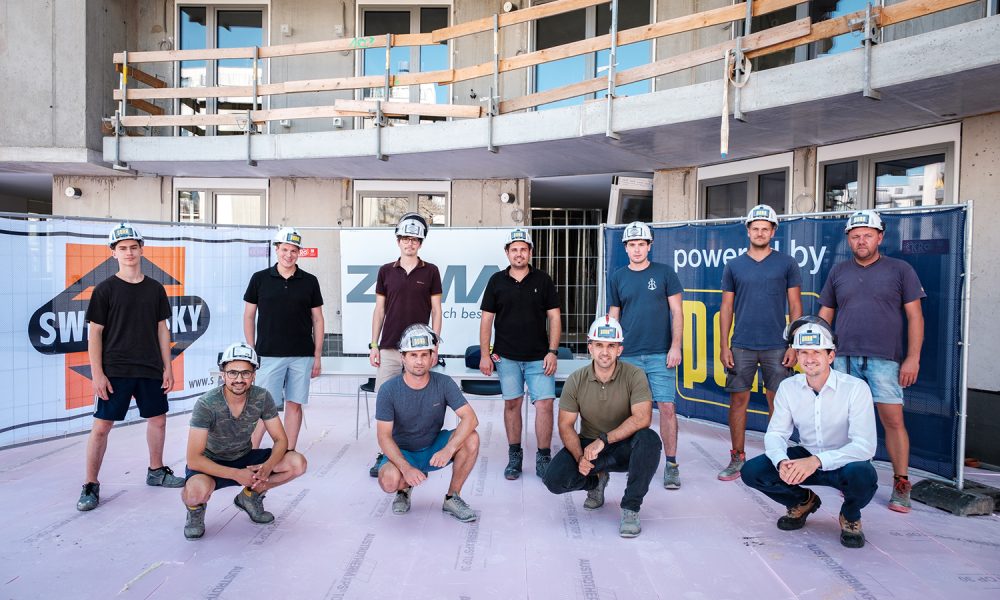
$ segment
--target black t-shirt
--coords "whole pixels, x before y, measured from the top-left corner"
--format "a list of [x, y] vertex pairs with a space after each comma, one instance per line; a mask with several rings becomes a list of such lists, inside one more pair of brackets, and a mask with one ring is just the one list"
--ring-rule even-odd
[[102, 337], [102, 367], [107, 377], [136, 377], [162, 379], [164, 367], [159, 346], [158, 327], [160, 322], [171, 317], [171, 311], [164, 288], [159, 282], [147, 276], [138, 283], [129, 283], [116, 276], [112, 276], [95, 286], [86, 313], [86, 321], [104, 326]]
[[313, 356], [315, 348], [312, 323], [311, 309], [324, 305], [317, 278], [298, 267], [291, 277], [284, 279], [275, 266], [257, 272], [252, 276], [243, 298], [245, 302], [257, 305], [256, 350], [260, 356], [283, 357], [296, 357]]
[[495, 314], [494, 327], [494, 352], [502, 357], [520, 361], [530, 361], [543, 360], [548, 350], [548, 336], [546, 331], [547, 311], [559, 307], [559, 301], [555, 286], [548, 274], [529, 266], [529, 273], [519, 282], [510, 276], [510, 267], [496, 273], [490, 279], [484, 292], [481, 309]]

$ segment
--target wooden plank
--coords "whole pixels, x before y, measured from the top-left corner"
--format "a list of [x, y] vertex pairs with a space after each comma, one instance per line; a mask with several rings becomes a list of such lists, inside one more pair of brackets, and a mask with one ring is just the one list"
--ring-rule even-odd
[[[128, 76], [137, 80], [151, 87], [158, 88], [162, 88], [167, 87], [168, 83], [131, 65], [128, 70]], [[116, 72], [121, 73], [124, 65], [117, 64], [115, 66]]]
[[289, 44], [260, 47], [259, 58], [274, 58], [356, 50], [360, 50], [385, 46], [385, 36], [378, 36], [360, 37]]
[[[390, 115], [415, 115], [464, 118], [477, 118], [482, 115], [482, 108], [478, 106], [462, 105], [451, 105], [429, 104], [394, 102], [384, 102], [382, 106], [383, 113]], [[337, 100], [335, 104], [338, 108], [356, 111], [375, 111], [376, 105], [374, 101], [368, 100]]]
[[[184, 50], [158, 51], [136, 51], [128, 53], [128, 60], [129, 64], [153, 62], [162, 62], [183, 60], [187, 61], [198, 60], [242, 58], [253, 58], [254, 52], [254, 47], [245, 47], [241, 48]], [[113, 53], [113, 63], [121, 65], [124, 61], [124, 53]]]
[[433, 41], [431, 32], [424, 34], [398, 34], [393, 36], [393, 47], [412, 46], [427, 46], [436, 45], [440, 42]]
[[258, 85], [258, 94], [262, 96], [276, 95], [292, 93], [313, 92], [332, 91], [354, 89], [361, 89], [375, 87], [381, 88], [384, 83], [384, 76], [369, 76], [308, 80], [292, 81]]
[[151, 115], [163, 115], [166, 111], [162, 108], [144, 100], [133, 100], [128, 100], [128, 104]]
[[[959, 6], [972, 3], [977, 0], [910, 0], [881, 8], [880, 26], [884, 27]], [[860, 11], [861, 18], [864, 18], [864, 11]]]
[[[198, 87], [176, 88], [144, 89], [127, 89], [129, 99], [147, 99], [198, 98], [239, 97], [250, 97], [253, 93], [253, 86], [221, 86], [217, 87]], [[113, 92], [113, 99], [122, 100], [121, 90], [116, 88]]]
[[295, 107], [257, 111], [253, 111], [251, 114], [254, 121], [256, 123], [286, 119], [303, 119], [322, 118], [345, 117], [366, 117], [371, 115], [367, 112], [349, 111], [340, 109], [336, 106], [320, 106], [318, 107]]
[[[610, 2], [610, 0], [558, 0], [528, 8], [524, 8], [508, 13], [499, 14], [499, 27], [503, 27], [541, 18]], [[435, 30], [431, 35], [434, 42], [440, 42], [477, 33], [493, 30], [493, 16], [483, 18]]]
[[[393, 77], [392, 86], [416, 85], [434, 83], [446, 84], [451, 83], [454, 79], [454, 69], [401, 74]], [[369, 87], [380, 87], [377, 85]]]
[[180, 126], [192, 125], [196, 126], [227, 125], [237, 126], [236, 115], [230, 114], [224, 115], [178, 115], [144, 116], [135, 115], [122, 117], [121, 121], [123, 126], [133, 127]]

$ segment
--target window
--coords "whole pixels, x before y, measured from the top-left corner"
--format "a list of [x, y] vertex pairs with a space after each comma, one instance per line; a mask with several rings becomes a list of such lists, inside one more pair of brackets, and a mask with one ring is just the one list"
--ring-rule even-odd
[[[265, 17], [263, 8], [240, 8], [225, 6], [194, 6], [180, 5], [177, 16], [178, 48], [184, 50], [214, 48], [234, 48], [260, 46], [264, 45], [264, 27]], [[248, 86], [253, 84], [255, 73], [258, 84], [264, 81], [263, 72], [265, 61], [259, 61], [255, 70], [253, 59], [223, 59], [215, 60], [180, 61], [178, 87]], [[261, 99], [250, 96], [234, 97], [180, 99], [177, 114], [230, 114], [245, 115], [248, 110], [262, 109]], [[179, 128], [182, 135], [230, 135], [243, 133], [242, 126], [237, 125], [215, 126], [187, 126]]]
[[184, 223], [207, 223], [233, 225], [267, 225], [267, 180], [176, 178], [174, 182], [176, 205], [176, 221]]
[[699, 191], [704, 219], [718, 219], [744, 217], [755, 204], [769, 205], [779, 214], [785, 214], [788, 201], [792, 153], [776, 155], [698, 168]]
[[417, 212], [426, 218], [429, 224], [444, 226], [448, 225], [450, 218], [449, 210], [450, 182], [424, 181], [369, 181], [355, 180], [355, 225], [365, 227], [395, 226], [402, 215], [408, 212]]
[[[611, 20], [610, 3], [543, 18], [536, 21], [535, 34], [535, 50], [541, 50], [610, 33]], [[534, 71], [535, 91], [543, 91], [594, 78], [606, 74], [610, 50], [602, 50], [595, 53], [570, 57], [537, 65]], [[618, 31], [649, 24], [651, 20], [651, 0], [619, 0]], [[651, 40], [618, 47], [616, 69], [620, 71], [650, 62], [652, 51]], [[644, 80], [616, 88], [616, 95], [634, 95], [650, 92], [650, 80]], [[595, 95], [589, 94], [543, 105], [538, 109], [545, 109], [578, 104], [595, 97], [600, 98], [606, 96], [606, 90]]]
[[[755, 17], [751, 20], [751, 31], [755, 32], [785, 24], [808, 17], [815, 23], [842, 17], [848, 14], [864, 10], [869, 0], [814, 0]], [[861, 47], [861, 38], [859, 33], [853, 32], [817, 41], [810, 44], [769, 54], [753, 59], [753, 70], [759, 70], [786, 65], [826, 55], [838, 54]], [[738, 31], [743, 31], [741, 21]]]

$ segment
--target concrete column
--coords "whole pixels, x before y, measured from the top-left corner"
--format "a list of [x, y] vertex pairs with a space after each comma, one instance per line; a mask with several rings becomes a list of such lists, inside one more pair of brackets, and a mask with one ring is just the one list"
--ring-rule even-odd
[[[452, 182], [451, 211], [451, 225], [456, 227], [467, 226], [502, 226], [511, 227], [530, 224], [530, 203], [528, 197], [528, 181], [523, 179], [489, 179], [485, 180], [456, 180]], [[509, 204], [501, 203], [500, 195], [505, 192], [514, 195], [515, 201]]]
[[822, 206], [816, 200], [816, 180], [817, 170], [815, 145], [796, 149], [793, 152], [793, 163], [791, 177], [789, 183], [790, 195], [790, 204], [787, 208], [788, 214], [818, 212], [822, 210]]
[[698, 211], [697, 194], [698, 190], [696, 169], [694, 167], [655, 171], [653, 179], [653, 222], [692, 220], [699, 218]]
[[959, 183], [959, 201], [974, 203], [972, 240], [973, 246], [971, 289], [970, 340], [968, 372], [968, 387], [992, 391], [1000, 391], [1000, 380], [996, 378], [993, 358], [1000, 353], [1000, 322], [994, 313], [1000, 302], [1000, 241], [995, 233], [995, 224], [1000, 221], [1000, 193], [997, 186], [1000, 181], [1000, 112], [963, 120]]

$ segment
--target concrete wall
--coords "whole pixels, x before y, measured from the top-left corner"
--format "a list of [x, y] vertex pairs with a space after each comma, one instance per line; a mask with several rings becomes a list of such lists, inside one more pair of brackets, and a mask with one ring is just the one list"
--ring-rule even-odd
[[1000, 301], [1000, 239], [996, 234], [996, 223], [1000, 222], [1000, 112], [968, 119], [963, 122], [960, 170], [960, 201], [973, 203], [973, 246], [971, 290], [972, 298], [970, 321], [968, 384], [970, 388], [994, 391], [1000, 390], [1000, 378], [997, 374], [994, 359], [1000, 352], [1000, 321], [996, 314]]
[[[505, 226], [528, 225], [530, 214], [529, 190], [527, 180], [509, 179], [511, 180], [456, 180], [452, 182], [452, 190], [451, 225], [457, 227], [496, 226]], [[500, 195], [505, 192], [514, 194], [516, 202], [512, 204], [505, 204], [500, 201]], [[519, 214], [521, 219], [515, 219]]]
[[659, 222], [689, 220], [698, 219], [698, 189], [697, 170], [693, 168], [680, 168], [682, 169], [661, 170], [654, 172], [653, 181], [653, 222]]
[[[53, 179], [53, 214], [64, 216], [79, 216], [84, 217], [168, 221], [172, 221], [172, 188], [170, 179], [157, 176], [91, 177], [55, 175]], [[65, 187], [80, 188], [82, 194], [80, 198], [68, 198], [64, 194]]]
[[[727, 23], [659, 38], [656, 43], [656, 61], [679, 55], [731, 39], [731, 25]], [[722, 64], [721, 59], [719, 61], [656, 78], [656, 89], [660, 90], [690, 85], [721, 78]], [[675, 0], [661, 1], [657, 5], [657, 22], [730, 5], [730, 0]]]
[[[86, 5], [86, 15], [85, 28], [80, 35], [85, 41], [85, 78], [79, 98], [85, 98], [82, 128], [85, 135], [86, 147], [93, 149], [101, 149], [103, 135], [101, 126], [103, 117], [112, 117], [117, 107], [111, 91], [118, 86], [119, 77], [112, 62], [112, 53], [126, 49], [126, 29], [130, 24], [131, 3], [118, 0], [87, 0]], [[80, 31], [78, 27], [65, 31]]]

